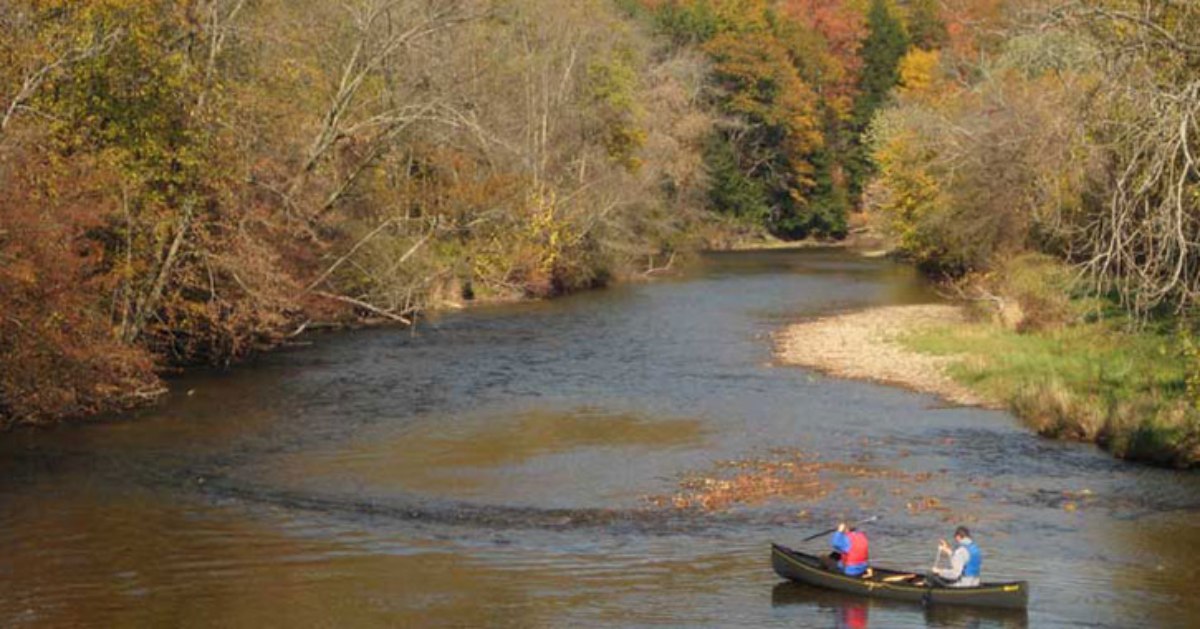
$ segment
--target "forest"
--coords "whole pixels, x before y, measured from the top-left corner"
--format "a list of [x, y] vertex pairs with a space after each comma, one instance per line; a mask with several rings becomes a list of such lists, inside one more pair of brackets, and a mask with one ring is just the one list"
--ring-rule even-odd
[[[904, 256], [972, 302], [1022, 308], [1022, 326], [1037, 330], [1104, 315], [1133, 330], [1156, 326], [1187, 347], [1200, 289], [1200, 6], [1187, 0], [364, 0], [331, 3], [314, 0], [0, 0], [0, 416], [5, 424], [40, 423], [128, 408], [162, 395], [164, 374], [191, 364], [227, 365], [316, 329], [365, 321], [410, 324], [424, 312], [469, 302], [548, 297], [660, 272], [691, 252], [749, 234], [837, 240], [858, 229], [879, 232]], [[1199, 401], [1200, 368], [1184, 386]]]

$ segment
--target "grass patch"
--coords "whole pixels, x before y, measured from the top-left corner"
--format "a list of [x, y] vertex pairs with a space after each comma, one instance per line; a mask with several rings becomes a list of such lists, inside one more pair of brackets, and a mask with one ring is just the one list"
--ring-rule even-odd
[[1011, 410], [1042, 435], [1098, 442], [1118, 456], [1165, 465], [1188, 467], [1200, 464], [1200, 414], [1188, 386], [1189, 375], [1197, 368], [1194, 360], [1184, 350], [1179, 336], [1166, 326], [1132, 332], [1120, 321], [1102, 320], [1078, 323], [1052, 329], [1018, 331], [990, 322], [970, 323], [959, 326], [926, 329], [899, 339], [903, 345], [921, 353], [962, 357], [947, 370], [952, 378], [983, 396], [1008, 405]]

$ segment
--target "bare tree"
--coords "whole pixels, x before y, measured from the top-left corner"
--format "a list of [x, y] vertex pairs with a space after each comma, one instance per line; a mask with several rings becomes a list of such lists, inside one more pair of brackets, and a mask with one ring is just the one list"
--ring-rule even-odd
[[1073, 254], [1081, 259], [1101, 290], [1116, 289], [1132, 310], [1143, 315], [1165, 304], [1180, 312], [1200, 304], [1200, 67], [1200, 4], [1178, 0], [1106, 0], [1099, 2], [1068, 2], [1051, 13], [1052, 24], [1091, 33], [1103, 52], [1105, 74], [1090, 109], [1096, 136], [1107, 152], [1110, 166], [1101, 185], [1103, 202], [1070, 224]]
[[[289, 186], [289, 196], [295, 196], [307, 174], [312, 172], [338, 140], [364, 133], [372, 133], [371, 145], [387, 144], [406, 127], [429, 116], [440, 104], [435, 101], [413, 102], [389, 98], [387, 94], [378, 95], [368, 103], [361, 103], [360, 93], [369, 78], [388, 72], [401, 63], [398, 59], [420, 41], [475, 17], [462, 1], [361, 0], [345, 5], [354, 35], [353, 44], [342, 62], [342, 70], [316, 134], [309, 147], [299, 171]], [[322, 210], [331, 207], [341, 195], [336, 193], [322, 204]], [[366, 164], [377, 157], [382, 149], [377, 148], [367, 153]]]

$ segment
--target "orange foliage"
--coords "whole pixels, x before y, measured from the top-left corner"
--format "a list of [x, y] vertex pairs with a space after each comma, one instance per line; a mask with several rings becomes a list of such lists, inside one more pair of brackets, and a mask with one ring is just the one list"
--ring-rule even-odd
[[784, 0], [781, 9], [783, 15], [805, 28], [820, 35], [826, 47], [825, 52], [829, 60], [829, 72], [822, 82], [829, 87], [824, 95], [833, 101], [841, 102], [843, 109], [848, 110], [849, 102], [853, 97], [862, 65], [859, 51], [867, 33], [865, 16], [859, 7], [854, 6], [847, 0]]
[[[839, 461], [822, 461], [814, 454], [798, 450], [779, 449], [772, 452], [774, 458], [724, 461], [717, 463], [714, 470], [707, 473], [688, 476], [679, 483], [680, 490], [671, 496], [652, 496], [645, 498], [649, 503], [659, 508], [698, 509], [709, 511], [722, 511], [737, 505], [754, 505], [777, 499], [813, 504], [830, 496], [836, 496], [847, 504], [854, 503], [861, 509], [876, 505], [878, 487], [859, 484], [864, 481], [881, 479], [889, 481], [888, 486], [898, 483], [908, 486], [927, 483], [934, 477], [930, 472], [909, 473], [901, 470]], [[936, 497], [918, 500], [919, 509], [931, 509], [941, 504]], [[892, 487], [894, 496], [906, 493], [906, 489]]]
[[967, 61], [977, 60], [980, 52], [991, 43], [984, 39], [987, 33], [997, 33], [1006, 20], [1005, 9], [1012, 4], [1012, 0], [943, 0], [943, 14], [949, 39], [949, 48], [957, 58]]
[[114, 183], [112, 173], [95, 163], [77, 159], [66, 174], [75, 187], [65, 192], [46, 186], [50, 166], [29, 160], [14, 161], [0, 179], [0, 232], [0, 364], [20, 367], [0, 369], [0, 420], [6, 423], [37, 423], [62, 416], [94, 413], [118, 408], [138, 399], [153, 397], [158, 391], [149, 356], [145, 352], [118, 342], [111, 333], [110, 314], [104, 306], [114, 283], [105, 273], [100, 246], [86, 236], [114, 207], [106, 189]]
[[817, 476], [822, 466], [816, 462], [796, 461], [753, 461], [724, 462], [721, 467], [737, 471], [729, 478], [706, 476], [689, 477], [680, 483], [681, 491], [669, 497], [653, 497], [648, 499], [654, 506], [681, 509], [702, 509], [708, 511], [721, 511], [740, 504], [758, 504], [773, 498], [785, 498], [810, 502], [822, 499], [832, 490], [832, 485]]
[[761, 36], [745, 37], [726, 34], [717, 37], [705, 47], [715, 61], [715, 74], [726, 90], [728, 111], [745, 117], [752, 123], [763, 126], [766, 133], [778, 133], [783, 136], [782, 155], [789, 162], [798, 178], [793, 188], [802, 188], [810, 183], [805, 178], [811, 174], [811, 167], [804, 159], [823, 144], [818, 117], [818, 100], [812, 89], [802, 81], [790, 60], [786, 49], [774, 38]]

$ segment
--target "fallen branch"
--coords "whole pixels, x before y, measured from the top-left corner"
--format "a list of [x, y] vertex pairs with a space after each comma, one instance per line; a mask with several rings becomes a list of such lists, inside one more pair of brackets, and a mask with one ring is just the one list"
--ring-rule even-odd
[[[1005, 303], [1004, 298], [978, 286], [973, 287], [976, 295], [972, 295], [965, 291], [959, 283], [955, 282], [949, 282], [935, 290], [939, 296], [945, 299], [970, 302], [992, 302], [998, 310], [1003, 310]], [[944, 287], [948, 287], [953, 294], [944, 290]]]
[[311, 320], [306, 320], [295, 329], [295, 330], [288, 334], [286, 338], [293, 338], [301, 334], [309, 327], [312, 322]]
[[672, 252], [668, 260], [664, 266], [655, 268], [653, 265], [653, 256], [650, 257], [650, 268], [643, 272], [643, 276], [652, 276], [652, 275], [669, 271], [672, 267], [676, 256], [676, 252]]
[[362, 300], [323, 291], [315, 291], [313, 294], [326, 298], [345, 303], [358, 307], [393, 321], [399, 322], [408, 325], [412, 325], [413, 321], [402, 314], [398, 314], [378, 307]]

